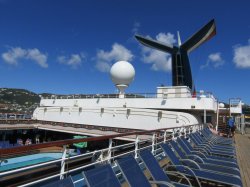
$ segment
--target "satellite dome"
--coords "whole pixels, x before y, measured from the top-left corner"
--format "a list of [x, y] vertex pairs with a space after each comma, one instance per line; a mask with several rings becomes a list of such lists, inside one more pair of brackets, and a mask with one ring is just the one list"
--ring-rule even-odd
[[224, 103], [219, 103], [219, 108], [224, 108], [225, 107]]
[[125, 61], [119, 61], [112, 65], [110, 72], [111, 78], [114, 84], [117, 85], [126, 85], [128, 86], [133, 80], [135, 75], [135, 71], [134, 68], [129, 62]]

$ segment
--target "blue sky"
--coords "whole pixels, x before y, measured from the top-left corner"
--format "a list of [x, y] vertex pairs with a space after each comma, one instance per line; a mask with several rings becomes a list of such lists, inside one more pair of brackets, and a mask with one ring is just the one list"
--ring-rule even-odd
[[128, 1], [122, 0], [105, 0], [101, 1], [93, 0], [80, 1], [76, 0], [52, 0], [35, 1], [31, 0], [0, 0], [0, 87], [19, 88], [24, 88], [38, 93], [47, 92], [66, 94], [71, 93], [114, 93], [116, 89], [111, 81], [108, 71], [111, 65], [118, 60], [127, 60], [132, 63], [136, 71], [135, 79], [126, 92], [142, 93], [147, 92], [152, 93], [156, 92], [156, 87], [162, 84], [171, 86], [170, 56], [141, 46], [132, 36], [137, 33], [168, 43], [176, 43], [176, 32], [179, 31], [183, 42], [197, 30], [214, 17], [217, 28], [217, 35], [209, 41], [190, 53], [190, 59], [194, 82], [197, 89], [209, 91], [222, 101], [227, 101], [232, 97], [241, 97], [245, 103], [250, 104], [250, 90], [249, 86], [250, 74], [250, 1], [244, 0], [235, 1], [161, 0]]

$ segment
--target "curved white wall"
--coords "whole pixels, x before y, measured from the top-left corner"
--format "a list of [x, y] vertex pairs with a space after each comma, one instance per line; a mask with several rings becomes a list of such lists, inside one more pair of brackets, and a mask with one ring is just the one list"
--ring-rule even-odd
[[143, 129], [147, 130], [163, 128], [180, 126], [180, 127], [188, 125], [198, 124], [198, 121], [196, 117], [190, 114], [182, 112], [164, 111], [148, 109], [129, 108], [119, 107], [87, 107], [89, 108], [83, 107], [38, 107], [34, 112], [33, 116], [35, 119], [49, 121], [50, 121], [81, 124], [90, 125], [112, 127], [120, 128], [137, 129]]
[[173, 109], [192, 110], [203, 110], [205, 109], [209, 111], [217, 111], [217, 103], [215, 99], [211, 98], [170, 98], [166, 99], [162, 98], [122, 98], [124, 99], [118, 98], [90, 98], [86, 99], [41, 99], [40, 106], [49, 106], [60, 107], [58, 106], [66, 107], [64, 106], [71, 107], [75, 106], [80, 107], [119, 107], [142, 108]]

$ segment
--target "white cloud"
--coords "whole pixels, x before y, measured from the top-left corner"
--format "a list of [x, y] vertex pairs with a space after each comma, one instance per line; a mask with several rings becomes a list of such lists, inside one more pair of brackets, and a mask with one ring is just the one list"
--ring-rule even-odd
[[211, 66], [215, 68], [217, 68], [223, 65], [224, 64], [224, 60], [222, 59], [221, 54], [220, 52], [216, 52], [218, 53], [213, 53], [208, 56], [208, 60], [207, 60], [206, 64], [200, 66], [202, 67], [199, 68], [203, 69], [207, 67]]
[[168, 33], [167, 34], [163, 33], [159, 33], [156, 37], [156, 40], [167, 44], [170, 45], [174, 45], [172, 44], [176, 43], [176, 39], [174, 38], [174, 34]]
[[248, 45], [242, 46], [239, 45], [239, 46], [234, 47], [234, 53], [233, 62], [235, 63], [236, 67], [241, 68], [250, 68], [250, 38], [248, 41]]
[[170, 71], [171, 69], [171, 55], [160, 51], [154, 50], [149, 48], [143, 47], [142, 51], [142, 59], [144, 63], [152, 64], [151, 69], [155, 71]]
[[83, 54], [73, 54], [69, 57], [63, 56], [59, 56], [57, 59], [58, 62], [62, 64], [64, 64], [70, 66], [75, 69], [76, 68], [81, 65], [83, 60], [85, 57], [85, 55]]
[[[171, 71], [171, 55], [168, 53], [166, 53], [153, 49], [143, 46], [142, 49], [142, 61], [145, 63], [152, 64], [151, 69], [155, 71], [164, 71], [166, 72]], [[156, 40], [171, 46], [175, 43], [176, 43], [176, 39], [175, 39], [173, 34], [169, 33], [160, 33], [156, 36]], [[148, 37], [150, 38], [149, 35]]]
[[39, 65], [44, 68], [47, 68], [48, 67], [47, 60], [47, 55], [44, 54], [39, 51], [39, 50], [35, 48], [33, 49], [29, 49], [27, 50], [27, 54], [26, 58], [31, 60], [35, 62]]
[[5, 62], [11, 65], [16, 65], [18, 64], [18, 60], [25, 57], [27, 53], [27, 51], [19, 47], [15, 47], [17, 48], [12, 48], [6, 52], [2, 54], [2, 57], [4, 61]]
[[133, 59], [133, 55], [131, 51], [124, 47], [124, 46], [117, 43], [113, 43], [111, 51], [107, 51], [101, 50], [98, 51], [95, 60], [96, 58], [97, 64], [96, 62], [96, 67], [99, 71], [104, 72], [109, 72], [110, 69], [112, 64], [113, 63], [117, 61], [123, 60], [127, 61], [131, 61]]
[[47, 54], [45, 54], [41, 52], [36, 48], [32, 49], [24, 49], [20, 47], [16, 47], [14, 48], [10, 48], [7, 52], [3, 53], [2, 54], [2, 59], [3, 59], [5, 63], [12, 65], [18, 65], [19, 62], [18, 61], [23, 59], [30, 60], [36, 63], [40, 66], [44, 68], [46, 68], [48, 67], [47, 60]]

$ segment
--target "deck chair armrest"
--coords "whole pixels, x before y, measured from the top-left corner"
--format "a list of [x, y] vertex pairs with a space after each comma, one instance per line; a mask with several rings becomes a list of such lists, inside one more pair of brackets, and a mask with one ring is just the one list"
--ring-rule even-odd
[[188, 181], [189, 186], [192, 186], [191, 181], [186, 177], [187, 176], [182, 173], [174, 171], [165, 171], [166, 174], [173, 175], [171, 174], [175, 175], [177, 175], [175, 174], [182, 176], [185, 180], [186, 178], [187, 183]]
[[200, 161], [200, 162], [204, 164], [205, 162], [204, 161], [200, 156], [192, 154], [188, 154], [190, 155], [185, 155], [189, 158], [194, 158], [195, 161], [196, 159]]
[[207, 159], [207, 157], [203, 152], [199, 151], [191, 151], [191, 153], [192, 153], [196, 154], [194, 153], [202, 155], [203, 157]]
[[206, 141], [200, 141], [199, 145], [203, 146], [210, 145], [210, 141], [208, 140], [204, 140]]
[[205, 150], [209, 149], [209, 147], [202, 145], [198, 145], [193, 148], [195, 149], [204, 149], [202, 150], [207, 149]]
[[176, 187], [174, 185], [168, 182], [164, 181], [153, 181], [149, 180], [150, 185], [151, 184], [162, 185], [170, 187]]
[[207, 151], [209, 150], [204, 149], [200, 149], [194, 148], [195, 151], [202, 152], [203, 154], [212, 155]]
[[197, 169], [201, 169], [199, 165], [194, 161], [190, 159], [179, 159], [180, 161], [187, 164], [187, 165], [191, 165], [187, 163], [191, 163], [192, 166], [193, 164], [196, 168]]
[[198, 178], [195, 174], [193, 170], [187, 166], [181, 165], [169, 165], [166, 167], [173, 167], [174, 168], [179, 167], [183, 169], [184, 170], [188, 170], [189, 171], [189, 175], [193, 176], [196, 180], [199, 187], [202, 187], [200, 182]]

